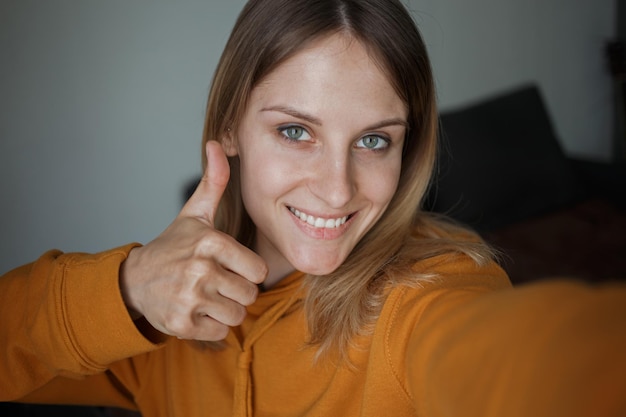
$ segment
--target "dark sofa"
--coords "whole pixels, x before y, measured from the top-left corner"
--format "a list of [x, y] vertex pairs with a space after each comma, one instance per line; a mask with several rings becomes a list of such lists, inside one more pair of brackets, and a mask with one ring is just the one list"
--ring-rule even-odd
[[550, 277], [568, 277], [594, 282], [609, 280], [626, 280], [626, 166], [622, 163], [601, 163], [572, 158], [565, 155], [553, 128], [543, 99], [537, 85], [526, 85], [455, 110], [441, 113], [441, 146], [436, 173], [426, 203], [426, 209], [447, 214], [458, 221], [474, 228], [490, 243], [502, 252], [501, 262], [515, 284]]

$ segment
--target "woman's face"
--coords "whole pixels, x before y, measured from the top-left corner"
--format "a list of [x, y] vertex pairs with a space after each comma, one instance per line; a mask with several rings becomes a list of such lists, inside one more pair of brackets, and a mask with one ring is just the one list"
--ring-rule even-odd
[[246, 209], [257, 228], [255, 251], [266, 260], [270, 269], [269, 283], [278, 279], [294, 269], [323, 276], [337, 269], [365, 234], [383, 214], [396, 190], [400, 174], [403, 143], [407, 126], [407, 108], [395, 92], [387, 77], [370, 57], [361, 43], [343, 35], [333, 35], [315, 42], [280, 65], [253, 89], [248, 106], [227, 152], [231, 156], [238, 154], [240, 159], [242, 196]]

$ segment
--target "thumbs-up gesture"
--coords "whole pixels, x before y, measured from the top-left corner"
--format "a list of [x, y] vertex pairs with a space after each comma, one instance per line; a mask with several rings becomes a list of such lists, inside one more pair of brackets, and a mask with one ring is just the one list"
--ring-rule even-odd
[[206, 146], [207, 168], [198, 187], [172, 224], [159, 236], [145, 246], [133, 249], [122, 266], [120, 274], [120, 285], [123, 297], [129, 310], [136, 317], [143, 316], [156, 329], [163, 333], [181, 338], [209, 341], [221, 340], [227, 335], [229, 327], [241, 324], [246, 314], [245, 306], [252, 304], [256, 299], [258, 292], [257, 285], [265, 279], [268, 269], [263, 259], [228, 235], [215, 229], [214, 220], [218, 205], [229, 179], [229, 164], [220, 143], [209, 141]]

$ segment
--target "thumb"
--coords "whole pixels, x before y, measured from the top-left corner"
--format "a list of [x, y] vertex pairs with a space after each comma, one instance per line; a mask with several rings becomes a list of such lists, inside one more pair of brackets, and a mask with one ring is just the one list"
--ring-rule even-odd
[[200, 218], [208, 222], [212, 225], [217, 211], [218, 206], [229, 180], [230, 174], [230, 170], [227, 158], [222, 146], [218, 142], [210, 140], [206, 144], [207, 167], [196, 189], [180, 212], [180, 216], [185, 217], [195, 217]]

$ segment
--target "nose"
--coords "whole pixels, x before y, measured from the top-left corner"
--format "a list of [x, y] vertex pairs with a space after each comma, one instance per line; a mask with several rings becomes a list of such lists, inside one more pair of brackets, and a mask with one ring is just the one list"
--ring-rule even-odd
[[344, 207], [351, 201], [355, 194], [357, 188], [354, 176], [352, 163], [349, 152], [329, 149], [319, 155], [319, 160], [313, 173], [309, 184], [309, 188], [313, 194], [331, 208], [338, 209]]

